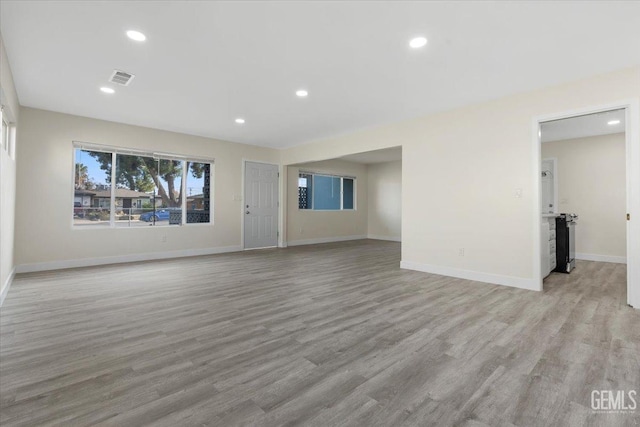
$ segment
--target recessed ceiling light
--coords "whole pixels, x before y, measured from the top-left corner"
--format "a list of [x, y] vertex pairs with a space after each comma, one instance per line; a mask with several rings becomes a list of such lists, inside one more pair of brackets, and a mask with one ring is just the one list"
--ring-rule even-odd
[[616, 125], [620, 123], [620, 120], [612, 120], [607, 123], [609, 125]]
[[105, 93], [110, 94], [116, 93], [115, 92], [115, 90], [111, 88], [107, 87], [101, 87], [100, 90]]
[[419, 48], [425, 46], [427, 43], [427, 39], [424, 37], [417, 37], [410, 40], [409, 44], [411, 48]]
[[245, 119], [241, 118], [236, 118], [235, 121], [235, 123], [239, 124], [243, 124], [245, 123]]
[[299, 97], [307, 97], [308, 95], [308, 91], [303, 89], [296, 91], [296, 95]]
[[138, 31], [132, 30], [130, 30], [126, 32], [126, 33], [129, 38], [136, 41], [144, 41], [146, 40], [146, 36], [142, 33]]

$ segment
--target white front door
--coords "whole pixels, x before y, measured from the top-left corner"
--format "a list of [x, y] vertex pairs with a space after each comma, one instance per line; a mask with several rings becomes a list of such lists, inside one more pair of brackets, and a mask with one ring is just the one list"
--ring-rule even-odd
[[277, 246], [278, 238], [278, 169], [277, 165], [249, 162], [245, 162], [244, 216], [244, 249], [273, 247]]

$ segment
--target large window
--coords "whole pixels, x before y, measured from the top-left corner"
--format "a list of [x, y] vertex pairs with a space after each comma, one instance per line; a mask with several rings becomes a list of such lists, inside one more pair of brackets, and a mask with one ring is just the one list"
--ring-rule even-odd
[[73, 225], [88, 227], [98, 225], [120, 227], [134, 227], [154, 225], [177, 226], [187, 224], [211, 222], [211, 184], [213, 161], [187, 158], [175, 155], [150, 153], [104, 147], [90, 146], [86, 144], [76, 144], [74, 150], [74, 188]]
[[355, 177], [337, 176], [315, 173], [300, 172], [298, 179], [298, 189], [299, 209], [310, 210], [355, 210]]

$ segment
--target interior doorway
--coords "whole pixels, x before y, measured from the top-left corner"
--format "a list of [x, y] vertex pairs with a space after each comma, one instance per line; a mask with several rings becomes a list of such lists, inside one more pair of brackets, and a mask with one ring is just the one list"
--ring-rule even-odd
[[[553, 274], [570, 272], [573, 265], [570, 259], [593, 261], [626, 263], [627, 303], [640, 309], [640, 275], [638, 271], [640, 258], [640, 231], [631, 219], [640, 213], [640, 150], [638, 110], [638, 103], [630, 102], [596, 109], [563, 113], [536, 119], [536, 185], [538, 190], [537, 209], [540, 243], [539, 247], [540, 287], [542, 291], [544, 277]], [[566, 264], [560, 264], [566, 255]], [[554, 230], [556, 223], [560, 229]], [[556, 255], [558, 265], [554, 265]]]

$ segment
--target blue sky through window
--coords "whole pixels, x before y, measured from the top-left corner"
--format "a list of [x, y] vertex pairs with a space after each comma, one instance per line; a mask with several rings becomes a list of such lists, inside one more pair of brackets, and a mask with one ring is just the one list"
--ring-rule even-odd
[[89, 180], [97, 184], [104, 184], [109, 185], [106, 172], [100, 168], [100, 163], [87, 152], [80, 149], [76, 149], [76, 164], [80, 163], [87, 166], [88, 176]]

